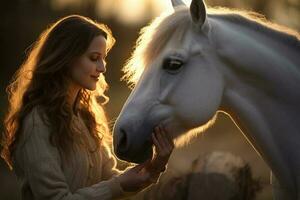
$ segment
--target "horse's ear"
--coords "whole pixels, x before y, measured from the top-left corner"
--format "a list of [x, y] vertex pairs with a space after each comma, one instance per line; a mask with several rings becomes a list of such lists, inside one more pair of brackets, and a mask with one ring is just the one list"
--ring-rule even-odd
[[193, 23], [198, 27], [202, 29], [206, 26], [207, 20], [206, 10], [206, 6], [204, 2], [204, 0], [192, 0], [192, 2], [190, 6], [190, 12]]
[[171, 0], [173, 8], [175, 9], [177, 6], [186, 6], [184, 2], [181, 0]]

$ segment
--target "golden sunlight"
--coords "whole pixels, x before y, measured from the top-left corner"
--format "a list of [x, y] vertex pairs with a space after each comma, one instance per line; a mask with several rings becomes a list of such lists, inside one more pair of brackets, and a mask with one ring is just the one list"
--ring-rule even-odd
[[[171, 10], [172, 8], [171, 0], [93, 0], [96, 2], [96, 6], [95, 10], [99, 16], [106, 18], [112, 17], [118, 19], [121, 23], [133, 24], [142, 23], [160, 15], [162, 12]], [[68, 7], [73, 7], [77, 8], [85, 5], [87, 3], [82, 0], [52, 0], [51, 3], [53, 8], [59, 10]], [[188, 5], [190, 4], [191, 0], [182, 0]]]
[[151, 10], [151, 7], [150, 3], [145, 0], [120, 0], [117, 5], [118, 9], [115, 9], [117, 15], [116, 16], [119, 20], [126, 23], [126, 22], [133, 23], [138, 23], [142, 21], [147, 15], [147, 11], [149, 8], [146, 8], [149, 6]]
[[51, 3], [52, 7], [57, 10], [64, 9], [62, 8], [69, 7], [79, 7], [81, 4], [81, 0], [52, 0]]
[[[139, 23], [157, 16], [163, 12], [172, 8], [171, 0], [111, 0], [109, 1], [98, 1], [98, 5], [97, 9], [101, 16], [106, 17], [114, 16], [119, 20], [124, 23], [132, 24]], [[185, 3], [188, 4], [192, 1], [190, 0], [184, 0]]]

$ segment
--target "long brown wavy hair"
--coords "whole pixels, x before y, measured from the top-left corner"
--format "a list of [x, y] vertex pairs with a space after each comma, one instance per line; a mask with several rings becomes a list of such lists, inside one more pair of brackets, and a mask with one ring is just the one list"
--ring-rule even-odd
[[[6, 162], [11, 170], [13, 169], [13, 155], [16, 145], [21, 133], [22, 122], [25, 117], [34, 107], [38, 106], [42, 107], [44, 112], [47, 117], [47, 123], [50, 123], [52, 132], [49, 139], [52, 145], [56, 146], [60, 151], [68, 154], [73, 140], [74, 132], [71, 127], [72, 111], [71, 105], [68, 105], [67, 96], [69, 81], [70, 65], [74, 60], [85, 52], [93, 38], [102, 34], [106, 39], [108, 52], [114, 44], [115, 40], [112, 35], [110, 29], [105, 25], [96, 22], [86, 17], [78, 15], [71, 15], [59, 20], [44, 31], [37, 40], [31, 47], [27, 58], [15, 74], [7, 88], [9, 107], [4, 119], [4, 133], [2, 139], [2, 148], [1, 156]], [[96, 141], [98, 148], [102, 142], [111, 142], [109, 129], [103, 106], [108, 100], [104, 93], [107, 87], [104, 77], [101, 73], [95, 92], [82, 88], [77, 96], [76, 102], [78, 102], [79, 111], [90, 133]]]

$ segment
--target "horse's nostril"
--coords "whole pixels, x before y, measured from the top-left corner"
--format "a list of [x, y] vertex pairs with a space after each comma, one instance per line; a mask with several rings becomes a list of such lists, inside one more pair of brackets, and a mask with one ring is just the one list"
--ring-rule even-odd
[[120, 140], [119, 138], [118, 148], [119, 152], [126, 152], [126, 151], [128, 147], [127, 134], [125, 130], [121, 128], [120, 131]]

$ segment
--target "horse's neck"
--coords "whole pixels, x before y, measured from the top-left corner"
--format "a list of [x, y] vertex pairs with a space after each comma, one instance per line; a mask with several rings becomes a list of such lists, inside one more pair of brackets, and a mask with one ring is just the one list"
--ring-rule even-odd
[[[283, 30], [284, 28], [280, 31], [273, 29], [259, 23], [242, 17], [238, 17], [238, 15], [229, 15], [226, 17], [225, 16], [211, 15], [210, 21], [213, 26], [221, 37], [225, 39], [226, 43], [229, 47], [233, 48], [237, 45], [243, 44], [252, 46], [256, 44], [256, 48], [262, 48], [261, 51], [270, 52], [269, 56], [275, 56], [280, 58], [281, 62], [286, 62], [290, 63], [300, 71], [300, 62], [299, 58], [300, 46], [299, 35], [295, 30], [295, 35], [291, 35]], [[229, 41], [227, 39], [229, 33], [229, 38], [233, 39], [235, 40]]]
[[220, 47], [218, 53], [225, 67], [221, 69], [224, 74], [226, 88], [222, 105], [222, 109], [230, 115], [251, 142], [267, 162], [278, 178], [282, 185], [286, 187], [295, 189], [295, 185], [291, 184], [297, 182], [300, 186], [300, 177], [295, 176], [300, 166], [299, 155], [300, 157], [300, 114], [299, 116], [300, 108], [299, 104], [300, 100], [300, 61], [294, 47], [290, 48], [280, 42], [273, 41], [273, 38], [268, 38], [262, 33], [257, 33], [249, 29], [243, 29], [240, 25], [228, 24], [228, 27], [222, 27], [223, 32], [219, 31], [223, 35], [219, 35], [218, 42]]
[[270, 35], [266, 35], [266, 32], [260, 31], [257, 32], [248, 27], [244, 27], [240, 24], [236, 24], [225, 21], [221, 21], [219, 20], [213, 20], [213, 27], [215, 30], [214, 36], [216, 41], [217, 49], [217, 53], [226, 66], [230, 66], [230, 70], [234, 72], [238, 78], [251, 84], [255, 87], [258, 85], [268, 93], [274, 97], [282, 100], [289, 104], [298, 104], [300, 97], [300, 60], [299, 56], [300, 48], [300, 44], [299, 40], [295, 41], [295, 44], [284, 45], [281, 41], [277, 41]]
[[[236, 88], [230, 88], [225, 91], [224, 98], [221, 109], [230, 115], [233, 120], [251, 143], [269, 165], [281, 184], [281, 186], [285, 189], [287, 194], [295, 194], [297, 190], [300, 190], [299, 185], [300, 181], [299, 172], [300, 165], [299, 160], [300, 151], [299, 148], [300, 142], [299, 125], [300, 117], [290, 112], [288, 107], [281, 105], [277, 102], [267, 98], [264, 94], [252, 92], [250, 88], [240, 85]], [[286, 199], [296, 199], [294, 198], [286, 197]], [[296, 188], [295, 182], [299, 186]]]

